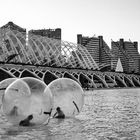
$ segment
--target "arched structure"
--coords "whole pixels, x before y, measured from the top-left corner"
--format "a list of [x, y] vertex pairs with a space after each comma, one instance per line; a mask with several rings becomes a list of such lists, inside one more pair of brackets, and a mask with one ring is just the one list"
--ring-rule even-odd
[[26, 32], [19, 32], [18, 30], [2, 29], [1, 28], [0, 35], [0, 44], [1, 42], [0, 49], [1, 52], [0, 57], [0, 61], [9, 63], [22, 64], [26, 64], [40, 66], [60, 67], [67, 68], [72, 68], [93, 69], [99, 70], [98, 66], [90, 54], [84, 46], [68, 42], [40, 36], [29, 33], [27, 38]]
[[129, 74], [120, 73], [112, 72], [104, 72], [89, 70], [74, 69], [58, 68], [48, 67], [44, 67], [38, 66], [40, 67], [21, 65], [16, 65], [4, 64], [0, 64], [0, 73], [4, 76], [0, 79], [1, 81], [7, 78], [14, 77], [18, 77], [18, 78], [27, 76], [34, 77], [35, 77], [42, 80], [43, 81], [47, 84], [48, 84], [52, 81], [58, 78], [62, 78], [65, 77], [70, 78], [78, 82], [82, 87], [87, 89], [92, 88], [108, 88], [119, 87], [123, 88], [130, 87], [140, 87], [140, 77], [139, 75]]
[[[81, 84], [83, 88], [100, 88], [121, 87], [140, 87], [140, 77], [139, 75], [119, 73], [113, 72], [105, 72], [104, 73], [104, 69], [108, 69], [109, 65], [98, 65], [84, 46], [64, 41], [54, 39], [46, 37], [36, 35], [29, 33], [27, 36], [26, 31], [22, 30], [12, 30], [8, 28], [2, 28], [0, 31], [0, 76], [1, 74], [0, 81], [1, 81], [7, 78], [14, 77], [27, 77], [25, 76], [35, 77], [42, 80], [47, 84], [48, 84], [53, 80], [57, 78], [67, 77], [72, 79], [76, 81]], [[103, 70], [102, 72], [97, 70]]]
[[4, 69], [0, 68], [0, 73], [1, 77], [0, 75], [0, 81], [1, 81], [8, 78], [14, 78], [15, 77], [12, 73], [7, 71]]

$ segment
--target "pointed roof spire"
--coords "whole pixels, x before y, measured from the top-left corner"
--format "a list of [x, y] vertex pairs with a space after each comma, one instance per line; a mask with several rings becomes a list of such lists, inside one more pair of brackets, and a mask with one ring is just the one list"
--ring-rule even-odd
[[122, 64], [120, 58], [118, 58], [117, 67], [116, 65], [116, 70], [114, 71], [123, 72], [123, 69]]

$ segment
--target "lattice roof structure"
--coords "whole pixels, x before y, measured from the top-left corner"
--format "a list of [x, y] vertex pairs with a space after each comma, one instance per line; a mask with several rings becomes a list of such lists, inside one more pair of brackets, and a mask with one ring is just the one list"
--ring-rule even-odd
[[32, 34], [28, 34], [27, 36], [26, 32], [21, 32], [17, 30], [5, 29], [0, 29], [0, 61], [3, 62], [17, 63], [34, 65], [49, 66], [63, 67], [70, 68], [94, 69], [97, 69], [98, 71], [99, 67], [98, 66], [84, 46], [64, 41], [60, 40], [58, 40], [46, 37], [39, 36]]

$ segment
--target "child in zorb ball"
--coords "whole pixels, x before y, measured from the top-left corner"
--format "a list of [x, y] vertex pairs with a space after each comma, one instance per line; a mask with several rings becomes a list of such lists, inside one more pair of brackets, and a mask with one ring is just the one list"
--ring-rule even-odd
[[47, 86], [44, 82], [35, 78], [27, 77], [26, 78], [14, 79], [7, 87], [3, 95], [2, 101], [3, 111], [8, 121], [15, 125], [26, 126], [38, 125], [46, 123], [47, 123], [51, 115], [55, 118], [61, 118], [71, 117], [75, 116], [79, 114], [82, 108], [84, 101], [84, 96], [83, 91], [81, 87], [76, 81], [66, 78], [61, 78], [57, 79], [52, 82]]
[[59, 106], [58, 108], [57, 106], [56, 111], [58, 111], [54, 114], [53, 118], [57, 118], [64, 119], [65, 117], [65, 115]]
[[52, 108], [52, 95], [49, 89], [46, 88], [46, 84], [40, 80], [39, 80], [35, 78], [28, 77], [26, 78], [17, 79], [8, 86], [5, 91], [3, 97], [2, 101], [3, 111], [5, 115], [9, 122], [10, 122], [13, 124], [23, 126], [35, 125], [39, 125], [44, 123], [48, 120], [50, 115], [49, 114], [47, 115], [43, 113], [46, 112], [50, 112]]
[[79, 114], [83, 106], [84, 102], [84, 93], [82, 88], [79, 84], [79, 83], [71, 79], [67, 78], [59, 78], [51, 82], [48, 86], [49, 90], [50, 89], [53, 96], [53, 109], [51, 115], [55, 118], [60, 118], [73, 117]]

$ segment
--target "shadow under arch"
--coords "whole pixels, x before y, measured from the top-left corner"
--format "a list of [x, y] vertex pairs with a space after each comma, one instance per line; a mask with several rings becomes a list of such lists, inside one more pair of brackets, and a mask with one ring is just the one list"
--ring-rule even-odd
[[128, 87], [134, 87], [135, 86], [130, 79], [124, 76], [124, 81]]
[[105, 76], [105, 81], [107, 84], [110, 83], [114, 83], [114, 81], [110, 76], [106, 75]]
[[44, 76], [43, 80], [47, 85], [54, 80], [58, 78], [56, 75], [49, 71], [47, 71]]
[[111, 65], [110, 64], [106, 64], [102, 66], [99, 66], [101, 72], [108, 71], [111, 69]]
[[[79, 81], [81, 84], [82, 88], [88, 89], [90, 87], [89, 83], [90, 85], [91, 81], [89, 78], [90, 77], [85, 76], [84, 74], [80, 73], [79, 76]], [[95, 84], [94, 87], [96, 88]], [[93, 86], [93, 83], [92, 84]]]
[[12, 78], [16, 77], [7, 71], [1, 68], [0, 69], [0, 75], [1, 73], [0, 77], [0, 81], [1, 81], [8, 78]]
[[140, 83], [133, 77], [132, 76], [132, 80], [134, 84], [136, 87], [140, 87]]
[[77, 79], [72, 75], [66, 72], [65, 72], [63, 77], [72, 79], [73, 80], [79, 83], [80, 85], [81, 83], [77, 80], [79, 79]]
[[27, 70], [25, 70], [21, 73], [20, 78], [27, 77], [31, 77], [35, 78], [40, 79], [40, 78], [31, 72], [26, 69]]
[[126, 86], [123, 82], [120, 77], [116, 76], [115, 75], [115, 80], [117, 84], [116, 86], [119, 87], [126, 87]]
[[107, 83], [106, 85], [101, 78], [95, 74], [93, 76], [93, 80], [97, 87], [103, 87], [103, 88], [107, 87]]

